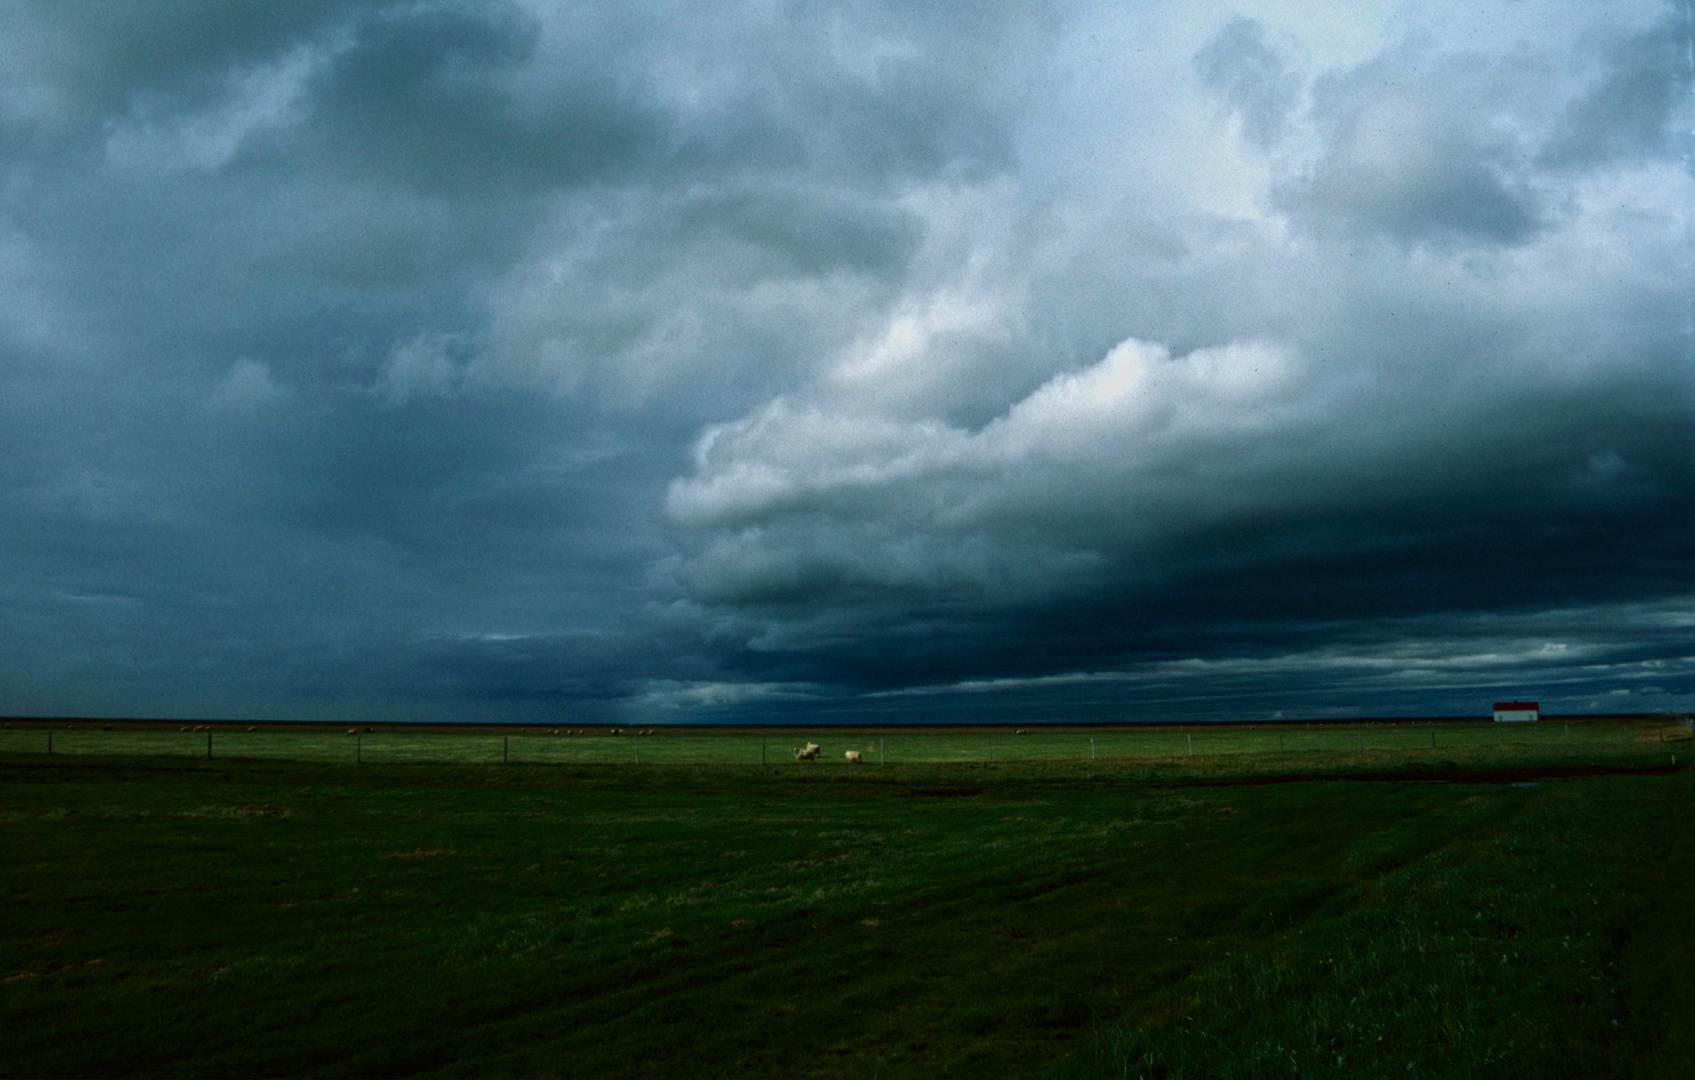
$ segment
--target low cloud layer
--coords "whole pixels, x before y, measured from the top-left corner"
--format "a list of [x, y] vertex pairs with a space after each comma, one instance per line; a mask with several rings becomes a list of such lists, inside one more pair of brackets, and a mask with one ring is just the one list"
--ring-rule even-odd
[[1179, 5], [976, 8], [967, 17], [875, 4], [784, 14], [762, 6], [577, 8], [442, 2], [282, 3], [237, 18], [219, 4], [19, 5], [0, 34], [0, 712], [480, 718], [1081, 718], [1478, 711], [1500, 693], [1577, 711], [1695, 707], [1688, 629], [1695, 607], [1695, 126], [1687, 10], [1675, 4], [1410, 4], [1393, 12]]

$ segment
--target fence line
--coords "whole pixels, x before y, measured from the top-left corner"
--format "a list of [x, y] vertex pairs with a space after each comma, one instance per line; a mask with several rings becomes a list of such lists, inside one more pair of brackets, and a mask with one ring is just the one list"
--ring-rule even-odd
[[[1616, 727], [1604, 724], [1499, 725], [1494, 723], [1291, 729], [1237, 728], [1088, 731], [919, 731], [883, 734], [833, 730], [784, 732], [779, 738], [823, 743], [822, 763], [846, 764], [842, 750], [860, 750], [863, 762], [881, 765], [1055, 763], [1108, 760], [1193, 760], [1198, 767], [1234, 756], [1266, 753], [1442, 756], [1534, 752], [1607, 753], [1690, 744], [1693, 733], [1685, 723], [1645, 720]], [[104, 729], [70, 726], [0, 730], [0, 753], [45, 753], [53, 755], [195, 755], [217, 758], [347, 762], [354, 764], [409, 763], [637, 764], [746, 765], [789, 761], [788, 753], [769, 756], [769, 734], [643, 731], [646, 750], [634, 736], [594, 732], [585, 734], [369, 731], [237, 730], [220, 726], [215, 745], [212, 730]], [[374, 735], [369, 753], [364, 746], [365, 733]]]

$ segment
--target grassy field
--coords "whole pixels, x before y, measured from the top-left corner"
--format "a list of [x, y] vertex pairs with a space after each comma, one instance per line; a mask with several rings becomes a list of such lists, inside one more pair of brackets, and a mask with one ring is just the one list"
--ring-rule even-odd
[[[1540, 759], [1605, 760], [1658, 744], [1669, 737], [1687, 740], [1689, 732], [1666, 719], [1644, 718], [1630, 722], [1418, 723], [1262, 727], [1198, 726], [1194, 730], [1144, 729], [1031, 728], [1021, 735], [1000, 727], [908, 730], [775, 729], [761, 732], [658, 728], [642, 734], [608, 734], [605, 729], [489, 731], [418, 730], [279, 727], [223, 725], [210, 732], [116, 725], [112, 731], [89, 723], [51, 729], [52, 752], [65, 755], [132, 755], [201, 757], [255, 759], [370, 763], [743, 765], [792, 763], [791, 749], [812, 740], [824, 747], [820, 760], [809, 767], [844, 766], [844, 750], [859, 750], [866, 763], [909, 764], [1072, 763], [1132, 760], [1195, 762], [1204, 768], [1241, 766], [1216, 760], [1251, 755], [1321, 763], [1337, 756], [1374, 751], [1395, 762]], [[50, 735], [47, 727], [0, 729], [0, 753], [46, 753]]]
[[[1310, 733], [1321, 745], [1216, 743], [1188, 758], [1185, 732], [1098, 734], [1095, 762], [1076, 752], [1077, 732], [1024, 735], [1015, 760], [999, 733], [886, 736], [889, 766], [710, 764], [757, 751], [758, 736], [642, 736], [643, 767], [616, 767], [626, 737], [514, 737], [535, 753], [500, 767], [497, 736], [366, 735], [355, 768], [339, 735], [312, 744], [261, 731], [237, 758], [236, 733], [216, 732], [212, 762], [182, 732], [58, 731], [53, 758], [27, 744], [0, 745], [0, 1072], [5, 1075], [1114, 1076], [1695, 1076], [1695, 997], [1685, 903], [1695, 885], [1694, 778], [1666, 770], [1676, 730], [1633, 728], [1514, 729], [1507, 745], [1444, 726], [1435, 757], [1415, 728]], [[1358, 782], [1344, 777], [1444, 763], [1451, 782]], [[1556, 775], [1577, 762], [1625, 771], [1615, 775]], [[1491, 784], [1512, 768], [1548, 776]]]

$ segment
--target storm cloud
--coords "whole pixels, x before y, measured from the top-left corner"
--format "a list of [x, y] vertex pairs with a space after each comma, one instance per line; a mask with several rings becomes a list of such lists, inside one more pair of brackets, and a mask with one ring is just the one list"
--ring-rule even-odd
[[1538, 696], [1554, 711], [1692, 707], [1695, 697], [1695, 118], [1689, 10], [1681, 4], [1414, 3], [1377, 15], [1346, 5], [989, 5], [954, 14], [897, 3], [813, 7], [374, 2], [15, 4], [0, 32], [0, 712], [515, 719], [1068, 719], [1479, 712], [1495, 694]]

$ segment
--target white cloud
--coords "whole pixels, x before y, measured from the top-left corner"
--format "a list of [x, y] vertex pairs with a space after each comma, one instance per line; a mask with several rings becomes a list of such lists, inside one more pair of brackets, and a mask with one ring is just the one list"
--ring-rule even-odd
[[115, 169], [161, 172], [218, 170], [228, 165], [253, 136], [298, 122], [300, 100], [309, 77], [322, 66], [328, 54], [322, 47], [298, 47], [269, 63], [229, 73], [227, 91], [202, 108], [180, 113], [164, 101], [152, 102], [145, 98], [133, 104], [127, 116], [108, 121], [105, 142], [107, 162]]
[[742, 683], [718, 681], [689, 683], [670, 680], [654, 681], [631, 700], [630, 706], [634, 712], [682, 712], [726, 708], [741, 705], [783, 702], [800, 702], [816, 698], [813, 688], [799, 684], [763, 683]]
[[[1052, 501], [1074, 490], [1082, 500], [1117, 499], [1161, 485], [1164, 476], [1272, 432], [1286, 434], [1323, 416], [1306, 366], [1282, 348], [1264, 342], [1242, 343], [1173, 357], [1160, 345], [1131, 340], [1118, 345], [1099, 363], [1080, 372], [1058, 375], [975, 433], [934, 419], [903, 421], [780, 398], [747, 420], [713, 426], [696, 443], [694, 475], [673, 482], [666, 502], [673, 519], [691, 528], [742, 528], [796, 513], [847, 516], [901, 514], [902, 508], [877, 500], [856, 509], [856, 500], [901, 488], [932, 492], [916, 515], [937, 523], [1021, 515], [1017, 500]], [[1062, 491], [1046, 487], [1057, 469], [1065, 473]]]
[[229, 411], [246, 411], [278, 402], [286, 396], [286, 391], [273, 380], [268, 365], [254, 358], [244, 357], [235, 361], [229, 372], [213, 391], [210, 400], [214, 408]]
[[427, 332], [395, 346], [381, 370], [375, 393], [389, 406], [398, 408], [417, 396], [447, 396], [459, 390], [466, 382], [467, 364], [465, 357], [467, 343], [461, 336]]

